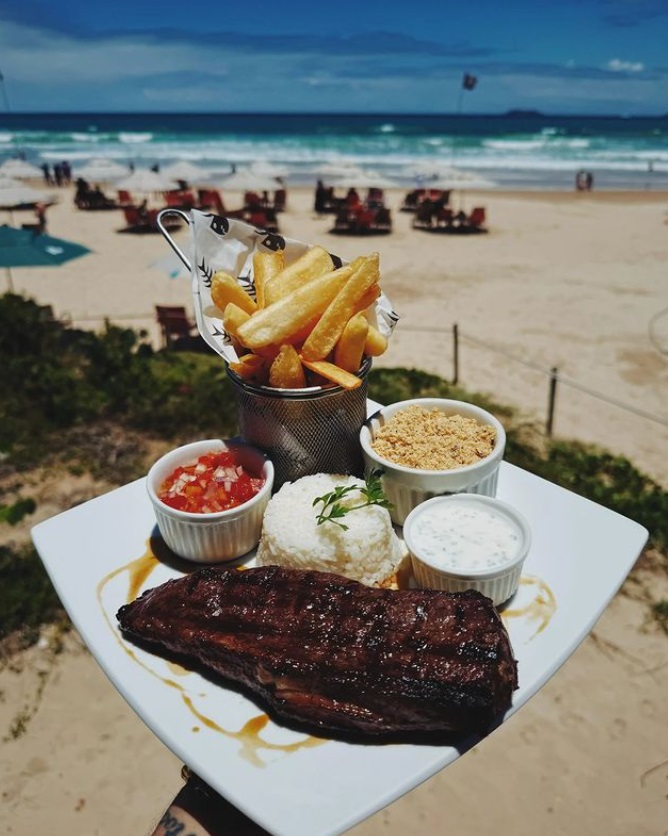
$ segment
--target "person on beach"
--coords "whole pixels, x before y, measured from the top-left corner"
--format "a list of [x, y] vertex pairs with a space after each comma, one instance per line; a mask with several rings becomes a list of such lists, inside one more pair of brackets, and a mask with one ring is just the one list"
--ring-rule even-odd
[[45, 162], [40, 166], [43, 172], [44, 179], [45, 185], [53, 185], [53, 179], [51, 174], [51, 170], [49, 164]]
[[35, 212], [37, 219], [37, 234], [42, 234], [46, 233], [46, 229], [47, 225], [46, 220], [46, 206], [42, 203], [37, 203], [35, 207]]
[[148, 221], [148, 208], [147, 199], [145, 199], [137, 206], [137, 213], [139, 218], [143, 221]]
[[322, 215], [326, 213], [326, 206], [329, 193], [322, 180], [318, 180], [316, 186], [314, 202], [314, 210], [317, 215]]

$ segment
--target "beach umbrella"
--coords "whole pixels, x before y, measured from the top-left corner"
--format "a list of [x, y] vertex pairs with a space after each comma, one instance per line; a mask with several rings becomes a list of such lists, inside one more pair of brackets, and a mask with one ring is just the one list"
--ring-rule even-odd
[[12, 158], [7, 160], [0, 165], [0, 172], [4, 175], [18, 179], [39, 178], [43, 178], [43, 171], [39, 168], [24, 160], [15, 158]]
[[128, 175], [128, 167], [110, 159], [101, 158], [93, 158], [80, 168], [75, 169], [74, 174], [75, 179], [82, 178], [90, 182], [99, 183], [117, 180]]
[[351, 163], [336, 161], [331, 161], [323, 164], [316, 168], [316, 174], [325, 178], [348, 177], [348, 176], [361, 175], [363, 170], [355, 164]]
[[417, 162], [407, 167], [402, 171], [402, 175], [419, 182], [421, 186], [428, 188], [447, 190], [464, 189], [468, 188], [475, 189], [489, 189], [494, 188], [496, 184], [491, 180], [475, 173], [456, 168], [446, 163], [435, 160]]
[[253, 191], [257, 192], [268, 191], [273, 191], [279, 188], [279, 184], [275, 178], [270, 176], [255, 173], [248, 168], [243, 168], [224, 178], [221, 184], [223, 189], [235, 191]]
[[178, 190], [179, 186], [176, 181], [159, 172], [154, 172], [147, 169], [137, 169], [129, 175], [115, 184], [116, 189], [126, 190], [131, 192], [148, 193], [152, 193]]
[[181, 180], [191, 183], [205, 182], [211, 178], [211, 170], [186, 160], [182, 160], [163, 167], [160, 173], [177, 181]]
[[406, 166], [402, 170], [401, 175], [411, 179], [422, 180], [429, 180], [447, 176], [467, 176], [468, 172], [455, 167], [450, 163], [445, 160], [435, 159], [429, 158], [412, 163]]
[[359, 171], [338, 177], [332, 177], [328, 182], [332, 187], [365, 189], [374, 188], [382, 189], [399, 188], [400, 184], [391, 178], [373, 171], [359, 170]]
[[87, 247], [79, 244], [45, 234], [37, 234], [31, 230], [15, 228], [5, 224], [0, 227], [0, 267], [6, 268], [9, 290], [13, 292], [12, 268], [23, 267], [56, 266], [77, 258], [91, 252]]
[[279, 178], [287, 177], [291, 172], [288, 166], [276, 164], [266, 160], [259, 160], [252, 163], [249, 168], [254, 174], [268, 177]]
[[42, 191], [25, 185], [15, 181], [7, 180], [3, 178], [0, 182], [0, 209], [5, 209], [32, 208], [38, 203], [53, 203], [53, 196]]
[[474, 175], [464, 176], [451, 176], [445, 175], [432, 180], [425, 181], [423, 185], [427, 188], [454, 191], [479, 190], [494, 189], [496, 184], [493, 181], [483, 177]]

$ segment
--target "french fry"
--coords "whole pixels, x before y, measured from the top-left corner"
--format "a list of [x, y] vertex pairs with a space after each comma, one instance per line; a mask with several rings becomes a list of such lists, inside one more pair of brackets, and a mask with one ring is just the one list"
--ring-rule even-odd
[[229, 302], [224, 309], [222, 320], [223, 326], [227, 334], [234, 338], [237, 338], [238, 328], [250, 318], [250, 314], [245, 311], [233, 302]]
[[339, 340], [336, 345], [334, 353], [334, 363], [343, 370], [353, 373], [360, 368], [365, 343], [370, 325], [363, 313], [359, 312], [348, 321]]
[[281, 348], [272, 363], [269, 369], [269, 386], [277, 388], [303, 388], [306, 384], [304, 371], [298, 354], [294, 347], [289, 344], [285, 344]]
[[253, 271], [257, 306], [261, 309], [265, 304], [265, 288], [268, 281], [274, 277], [284, 269], [284, 252], [281, 250], [268, 252], [256, 252], [253, 257]]
[[254, 383], [265, 384], [268, 379], [269, 360], [254, 354], [248, 354], [241, 357], [238, 362], [230, 362], [228, 367], [244, 379]]
[[[270, 345], [265, 347], [258, 349], [252, 353], [256, 354], [261, 357], [268, 361], [269, 365], [275, 358], [280, 350], [281, 346], [274, 345]], [[244, 347], [245, 350], [248, 350], [247, 347]]]
[[279, 273], [267, 281], [264, 288], [264, 302], [267, 306], [286, 296], [309, 281], [323, 274], [334, 270], [334, 265], [331, 256], [323, 247], [316, 245], [308, 250], [294, 262], [286, 267]]
[[362, 263], [357, 267], [344, 286], [333, 299], [302, 346], [301, 356], [308, 360], [322, 360], [328, 356], [339, 339], [347, 323], [356, 311], [356, 307], [370, 287], [377, 283], [379, 278], [379, 257], [377, 252], [362, 259]]
[[272, 344], [281, 345], [290, 341], [312, 320], [323, 313], [336, 295], [345, 285], [357, 268], [357, 261], [311, 280], [277, 301], [256, 312], [248, 321], [238, 328], [238, 338], [245, 345], [253, 350], [259, 349]]
[[370, 324], [364, 347], [364, 354], [372, 356], [380, 356], [386, 351], [388, 344], [386, 337], [382, 335], [379, 330]]
[[217, 308], [223, 313], [229, 303], [233, 303], [243, 310], [250, 314], [257, 310], [257, 304], [243, 288], [239, 284], [237, 280], [232, 276], [222, 271], [218, 271], [212, 276], [211, 295], [212, 299]]
[[354, 389], [361, 385], [361, 379], [355, 375], [338, 367], [338, 366], [330, 362], [321, 360], [315, 361], [310, 361], [301, 356], [301, 361], [304, 366], [310, 370], [320, 375], [324, 378], [341, 386], [346, 389]]
[[364, 311], [374, 303], [380, 295], [380, 286], [376, 283], [367, 290], [355, 307], [355, 313]]

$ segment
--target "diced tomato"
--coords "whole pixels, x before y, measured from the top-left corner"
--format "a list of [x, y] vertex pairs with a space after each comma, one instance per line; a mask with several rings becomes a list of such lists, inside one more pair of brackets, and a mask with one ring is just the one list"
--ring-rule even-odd
[[169, 506], [179, 510], [197, 513], [211, 513], [236, 507], [246, 502], [258, 493], [264, 483], [264, 478], [250, 475], [237, 460], [232, 450], [208, 452], [191, 464], [177, 467], [164, 482], [158, 494], [159, 498]]

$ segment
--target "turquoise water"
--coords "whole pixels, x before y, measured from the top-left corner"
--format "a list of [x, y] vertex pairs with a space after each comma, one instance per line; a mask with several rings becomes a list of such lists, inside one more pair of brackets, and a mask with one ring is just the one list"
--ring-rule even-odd
[[188, 159], [223, 173], [262, 158], [288, 167], [288, 183], [312, 183], [321, 165], [330, 162], [351, 162], [409, 183], [409, 168], [426, 160], [451, 165], [493, 180], [501, 188], [537, 189], [542, 188], [572, 189], [576, 171], [583, 168], [594, 173], [596, 189], [668, 189], [668, 118], [545, 116], [537, 114], [432, 116], [418, 115], [384, 115], [134, 114], [4, 114], [0, 119], [0, 160], [21, 153], [34, 163], [69, 160], [75, 169], [92, 157], [102, 156], [140, 167]]

